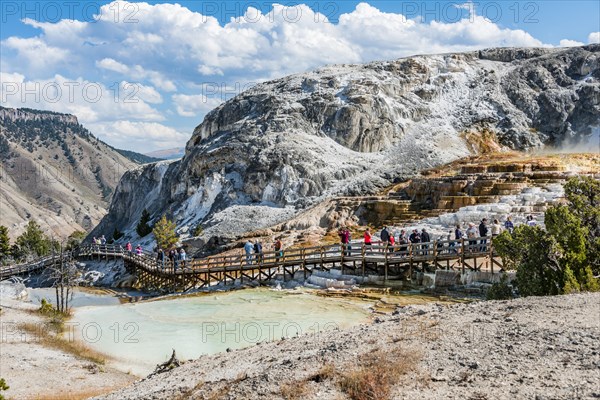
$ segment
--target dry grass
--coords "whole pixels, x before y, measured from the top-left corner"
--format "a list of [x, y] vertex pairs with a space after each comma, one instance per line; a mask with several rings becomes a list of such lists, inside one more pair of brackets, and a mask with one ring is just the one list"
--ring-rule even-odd
[[319, 383], [324, 381], [326, 380], [330, 380], [334, 379], [337, 373], [335, 366], [331, 363], [327, 363], [323, 365], [323, 366], [317, 373], [309, 378], [309, 380], [315, 382]]
[[299, 381], [297, 382], [288, 382], [281, 385], [280, 390], [280, 394], [284, 399], [289, 400], [297, 400], [304, 399], [308, 395], [309, 391], [309, 386], [307, 381]]
[[360, 355], [357, 365], [339, 374], [338, 383], [341, 390], [353, 400], [386, 400], [391, 398], [393, 386], [398, 383], [401, 377], [411, 372], [416, 371], [421, 357], [419, 353], [413, 350], [396, 349], [392, 351], [378, 350]]
[[49, 394], [45, 394], [35, 395], [32, 399], [39, 400], [82, 400], [87, 399], [91, 397], [97, 396], [109, 393], [115, 390], [119, 389], [119, 387], [107, 387], [105, 388], [98, 388], [72, 392], [62, 392]]
[[44, 325], [32, 323], [24, 323], [19, 325], [19, 328], [28, 333], [34, 335], [34, 339], [43, 346], [55, 349], [75, 356], [79, 358], [93, 362], [97, 364], [105, 364], [107, 356], [90, 348], [81, 343], [63, 338], [54, 333]]

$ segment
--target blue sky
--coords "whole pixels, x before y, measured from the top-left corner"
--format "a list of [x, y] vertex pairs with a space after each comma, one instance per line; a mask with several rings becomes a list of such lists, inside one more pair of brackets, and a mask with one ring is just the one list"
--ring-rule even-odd
[[208, 111], [237, 93], [258, 82], [312, 69], [329, 63], [354, 63], [402, 57], [417, 54], [463, 51], [496, 46], [563, 46], [588, 44], [600, 40], [600, 1], [486, 1], [472, 2], [438, 1], [331, 1], [279, 2], [277, 7], [266, 1], [221, 2], [217, 1], [147, 2], [44, 2], [4, 1], [0, 5], [0, 92], [4, 106], [38, 108], [73, 113], [100, 138], [118, 147], [144, 152], [183, 145]]

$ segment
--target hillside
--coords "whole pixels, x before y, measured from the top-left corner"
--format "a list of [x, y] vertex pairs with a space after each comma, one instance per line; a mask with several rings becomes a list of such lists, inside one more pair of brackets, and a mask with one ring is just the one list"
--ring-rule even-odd
[[116, 186], [125, 171], [136, 166], [134, 162], [95, 137], [79, 123], [74, 115], [27, 109], [13, 109], [0, 107], [0, 205], [2, 224], [8, 227], [13, 238], [19, 234], [29, 219], [36, 219], [43, 228], [56, 237], [66, 237], [75, 230], [89, 230], [95, 226], [105, 213]]
[[259, 84], [214, 109], [195, 130], [181, 161], [153, 164], [126, 174], [118, 187], [108, 214], [94, 232], [108, 234], [115, 228], [132, 230], [145, 206], [156, 220], [163, 213], [176, 220], [182, 234], [199, 224], [216, 234], [241, 233], [285, 221], [310, 206], [334, 195], [361, 195], [375, 193], [400, 179], [466, 156], [494, 151], [539, 149], [548, 144], [556, 148], [588, 141], [600, 120], [600, 44], [566, 49], [502, 48], [463, 53], [411, 57], [362, 65], [336, 65]]

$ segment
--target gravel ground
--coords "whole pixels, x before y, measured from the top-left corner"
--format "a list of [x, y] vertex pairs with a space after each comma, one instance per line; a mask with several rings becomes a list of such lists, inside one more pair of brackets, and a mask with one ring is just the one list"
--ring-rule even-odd
[[35, 305], [3, 296], [0, 300], [1, 313], [0, 318], [1, 335], [0, 346], [0, 377], [5, 379], [10, 389], [2, 394], [8, 399], [22, 400], [27, 399], [78, 399], [111, 391], [131, 383], [135, 377], [104, 366], [100, 366], [60, 350], [43, 346], [40, 342], [38, 335], [23, 331], [18, 326], [23, 323], [36, 324], [40, 330], [46, 330], [44, 318], [26, 311], [38, 309]]
[[394, 376], [390, 399], [579, 399], [600, 398], [600, 293], [552, 297], [531, 297], [509, 301], [483, 302], [445, 306], [436, 304], [400, 307], [391, 315], [377, 316], [372, 325], [362, 325], [346, 331], [334, 331], [257, 345], [249, 348], [203, 357], [162, 374], [153, 376], [99, 399], [113, 400], [136, 399], [279, 399], [284, 398], [319, 399], [344, 399], [349, 398], [342, 388], [342, 380], [370, 355], [378, 356], [386, 371], [402, 366], [406, 372]]

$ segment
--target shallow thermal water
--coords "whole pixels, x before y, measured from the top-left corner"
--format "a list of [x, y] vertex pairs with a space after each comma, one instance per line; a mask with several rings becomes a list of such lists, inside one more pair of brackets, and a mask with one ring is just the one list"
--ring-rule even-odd
[[[90, 293], [79, 290], [76, 288], [73, 292], [72, 298], [69, 303], [69, 307], [76, 307], [108, 305], [116, 305], [121, 303], [118, 297], [102, 294]], [[39, 305], [44, 298], [54, 305], [56, 302], [56, 294], [54, 288], [27, 288], [28, 298], [32, 303]]]
[[75, 337], [86, 342], [89, 346], [114, 358], [116, 367], [140, 376], [152, 372], [157, 364], [166, 361], [174, 348], [179, 359], [192, 359], [204, 354], [210, 354], [249, 346], [255, 343], [303, 334], [317, 335], [321, 331], [348, 327], [369, 321], [369, 308], [373, 303], [354, 299], [324, 298], [305, 292], [291, 292], [262, 289], [251, 289], [187, 298], [106, 306], [80, 307], [74, 310]]

